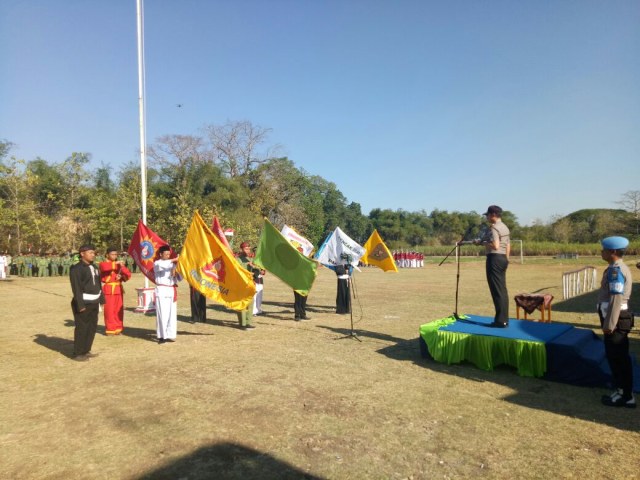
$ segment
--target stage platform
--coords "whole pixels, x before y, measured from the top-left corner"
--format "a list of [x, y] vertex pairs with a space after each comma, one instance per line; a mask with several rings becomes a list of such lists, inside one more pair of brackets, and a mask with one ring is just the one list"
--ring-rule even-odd
[[[420, 340], [421, 354], [442, 363], [451, 364], [467, 361], [484, 370], [492, 371], [497, 365], [509, 365], [515, 368], [519, 375], [536, 377], [576, 385], [611, 388], [611, 373], [605, 357], [604, 343], [592, 330], [559, 323], [540, 323], [535, 321], [510, 319], [508, 328], [494, 328], [490, 326], [494, 318], [474, 315], [463, 315], [458, 321], [452, 315], [420, 326]], [[640, 370], [634, 360], [634, 391], [640, 387]]]

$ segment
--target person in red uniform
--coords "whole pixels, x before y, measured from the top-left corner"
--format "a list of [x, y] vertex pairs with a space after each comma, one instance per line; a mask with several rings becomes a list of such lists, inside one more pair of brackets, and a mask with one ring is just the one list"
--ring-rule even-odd
[[122, 284], [131, 278], [131, 272], [126, 267], [123, 261], [118, 261], [118, 251], [115, 247], [107, 249], [107, 260], [99, 264], [100, 274], [103, 287], [102, 287], [105, 300], [104, 310], [105, 330], [107, 335], [119, 335], [123, 329], [123, 319], [124, 315], [123, 300], [123, 289]]

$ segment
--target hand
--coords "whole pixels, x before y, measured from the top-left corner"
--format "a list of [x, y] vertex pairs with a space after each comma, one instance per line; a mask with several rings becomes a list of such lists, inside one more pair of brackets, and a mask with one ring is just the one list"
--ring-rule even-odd
[[603, 332], [605, 335], [609, 335], [613, 333], [613, 331], [612, 330], [604, 329], [603, 328]]

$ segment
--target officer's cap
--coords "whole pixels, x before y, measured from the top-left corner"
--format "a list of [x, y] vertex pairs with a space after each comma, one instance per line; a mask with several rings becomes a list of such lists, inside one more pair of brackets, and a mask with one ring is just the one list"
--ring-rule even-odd
[[503, 209], [500, 207], [496, 205], [490, 205], [487, 210], [483, 215], [486, 216], [492, 214], [494, 214], [500, 216], [502, 215]]
[[86, 251], [92, 250], [95, 251], [96, 249], [94, 245], [90, 244], [85, 244], [80, 247], [79, 250], [80, 253]]
[[618, 250], [625, 249], [629, 245], [629, 241], [627, 238], [619, 236], [612, 236], [604, 239], [600, 242], [604, 250]]

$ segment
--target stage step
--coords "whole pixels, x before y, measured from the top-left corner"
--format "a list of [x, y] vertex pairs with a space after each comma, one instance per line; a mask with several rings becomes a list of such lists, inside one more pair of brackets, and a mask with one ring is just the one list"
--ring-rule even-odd
[[582, 328], [573, 328], [546, 344], [548, 370], [544, 377], [549, 380], [578, 385], [596, 387], [611, 387], [611, 373], [605, 356], [604, 345], [601, 339], [590, 330]]

